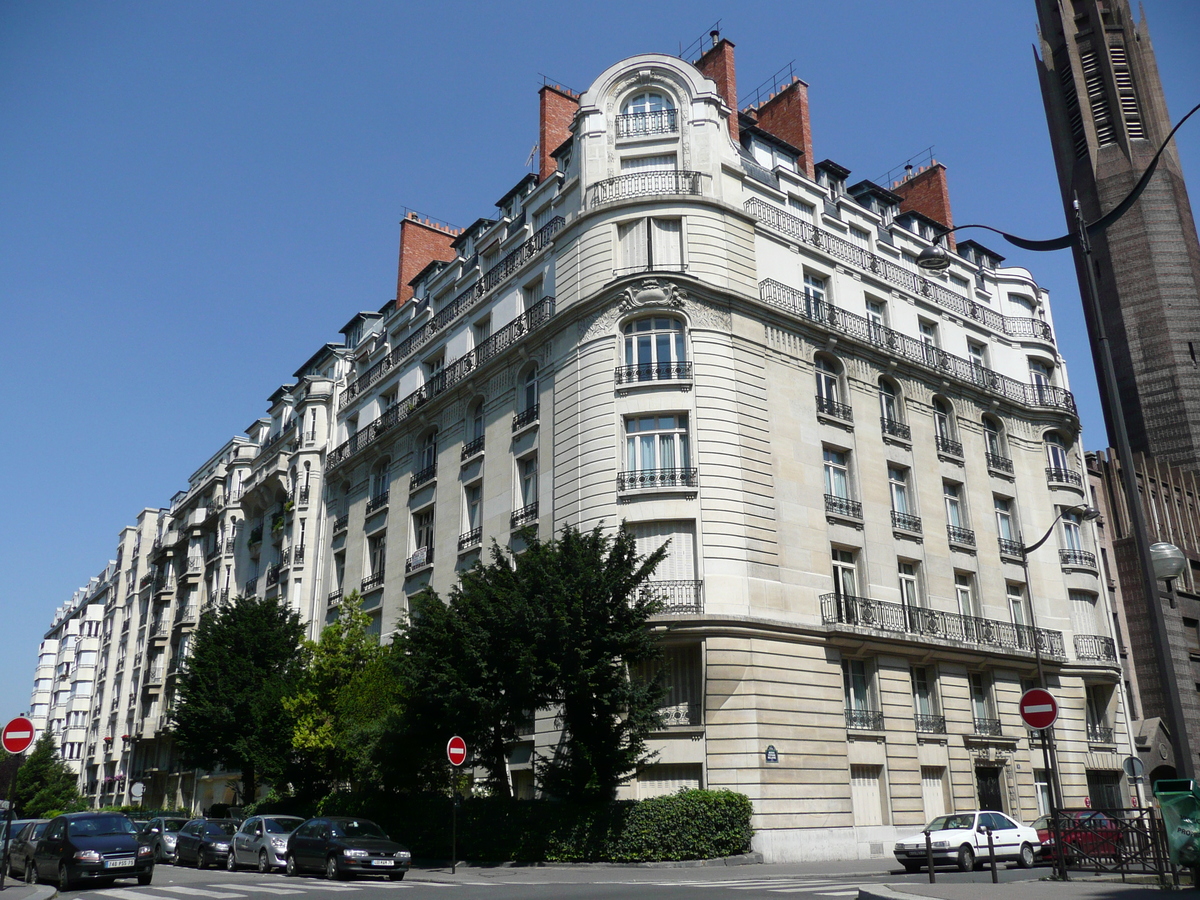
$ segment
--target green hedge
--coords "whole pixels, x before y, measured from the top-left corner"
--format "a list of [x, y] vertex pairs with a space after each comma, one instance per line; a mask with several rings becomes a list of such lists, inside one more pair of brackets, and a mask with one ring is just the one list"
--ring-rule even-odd
[[[464, 801], [458, 811], [458, 857], [477, 861], [568, 862], [598, 861], [639, 862], [717, 858], [748, 852], [752, 835], [750, 801], [744, 795], [729, 791], [684, 790], [676, 794], [642, 801], [619, 801], [592, 806], [545, 800], [525, 801], [473, 798]], [[418, 859], [448, 859], [451, 854], [451, 801], [443, 796], [361, 796], [338, 794], [326, 798], [307, 814], [360, 815], [375, 820], [395, 839], [407, 845]], [[274, 803], [260, 802], [258, 813], [286, 811], [303, 814], [297, 805], [281, 797]]]

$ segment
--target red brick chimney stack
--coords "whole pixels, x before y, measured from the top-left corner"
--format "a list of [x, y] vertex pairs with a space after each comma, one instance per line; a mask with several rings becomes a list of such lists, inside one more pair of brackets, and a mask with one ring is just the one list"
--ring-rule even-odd
[[[902, 180], [891, 185], [890, 190], [902, 198], [900, 212], [916, 211], [949, 228], [953, 227], [953, 221], [945, 167], [934, 159], [929, 166], [920, 168], [915, 174], [908, 175]], [[955, 236], [951, 234], [946, 237], [948, 247], [952, 250], [956, 248]]]
[[815, 179], [808, 94], [808, 85], [796, 77], [791, 83], [783, 87], [755, 109], [758, 127], [803, 150], [804, 155], [800, 163], [809, 179]]
[[396, 303], [397, 309], [413, 297], [414, 292], [409, 282], [431, 262], [435, 260], [452, 261], [455, 257], [455, 252], [451, 245], [453, 241], [459, 234], [460, 230], [427, 219], [423, 220], [414, 212], [409, 212], [401, 222]]
[[539, 181], [543, 181], [556, 170], [557, 164], [550, 154], [571, 137], [570, 128], [579, 107], [578, 96], [560, 86], [546, 84], [540, 90], [539, 165]]
[[736, 73], [733, 43], [720, 37], [718, 31], [712, 31], [711, 35], [713, 44], [694, 64], [701, 73], [715, 82], [720, 95], [730, 110], [728, 122], [731, 137], [735, 144], [739, 143], [738, 106], [736, 82]]

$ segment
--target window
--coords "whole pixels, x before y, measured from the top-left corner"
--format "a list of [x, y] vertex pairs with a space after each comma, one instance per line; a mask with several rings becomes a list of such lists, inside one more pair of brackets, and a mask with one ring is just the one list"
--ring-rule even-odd
[[633, 272], [647, 270], [681, 271], [684, 267], [682, 257], [681, 218], [644, 218], [618, 225], [618, 237], [621, 253], [621, 272]]
[[[937, 715], [937, 706], [934, 694], [934, 678], [933, 671], [930, 667], [922, 666], [914, 666], [911, 670], [912, 693], [915, 713], [919, 718], [918, 727], [933, 724], [928, 722], [921, 722], [920, 719], [928, 719]], [[920, 730], [930, 730], [926, 727]]]
[[955, 592], [960, 614], [969, 617], [979, 617], [979, 612], [974, 583], [974, 576], [970, 573], [957, 572], [955, 576]]
[[386, 554], [386, 535], [382, 533], [369, 537], [368, 542], [368, 576], [382, 576], [385, 570]]
[[885, 424], [900, 422], [897, 392], [893, 384], [888, 379], [880, 379], [879, 384], [879, 392], [881, 417]]
[[884, 333], [887, 326], [887, 310], [886, 305], [883, 301], [867, 298], [866, 303], [866, 316], [871, 339], [878, 344], [884, 344]]
[[680, 318], [658, 316], [642, 318], [624, 325], [625, 345], [625, 380], [644, 381], [685, 377], [686, 345], [684, 323]]
[[972, 341], [967, 341], [968, 355], [973, 367], [977, 369], [983, 368], [987, 368], [987, 349], [985, 344], [979, 343]]
[[444, 368], [445, 358], [444, 353], [424, 361], [423, 366], [426, 384], [432, 382], [440, 375]]
[[815, 218], [815, 207], [811, 204], [805, 202], [794, 196], [789, 196], [788, 201], [788, 206], [797, 217], [810, 224], [814, 222]]
[[482, 526], [482, 486], [480, 482], [465, 486], [464, 493], [465, 500], [464, 507], [466, 532], [472, 532]]
[[965, 279], [951, 273], [949, 276], [950, 283], [961, 292], [965, 294], [969, 294], [969, 282]]
[[1017, 315], [1021, 317], [1035, 318], [1037, 314], [1037, 304], [1031, 299], [1025, 296], [1010, 294], [1007, 299], [1016, 307]]
[[889, 465], [888, 470], [889, 487], [893, 511], [902, 515], [910, 515], [910, 508], [908, 490], [908, 470], [899, 466]]
[[421, 441], [418, 453], [418, 472], [424, 472], [436, 467], [437, 459], [437, 444], [438, 434], [436, 430], [432, 430], [424, 436]]
[[621, 114], [617, 121], [617, 132], [619, 137], [633, 137], [676, 132], [676, 111], [672, 100], [663, 94], [655, 91], [642, 91], [629, 98], [622, 107]]
[[487, 316], [475, 322], [472, 328], [473, 342], [473, 346], [478, 347], [488, 340], [491, 335], [491, 317]]
[[845, 704], [848, 711], [865, 712], [871, 710], [869, 673], [866, 661], [845, 659], [842, 664]]
[[[630, 526], [635, 538], [638, 556], [646, 556], [667, 544], [666, 555], [652, 576], [655, 581], [689, 582], [694, 583], [697, 577], [695, 527], [694, 521], [660, 521], [636, 523]], [[675, 597], [664, 597], [669, 606], [675, 603]]]
[[820, 355], [815, 361], [816, 395], [817, 409], [819, 413], [846, 420], [850, 419], [852, 414], [849, 407], [840, 402], [839, 371], [834, 362]]
[[898, 574], [900, 595], [902, 604], [907, 610], [918, 608], [922, 605], [920, 599], [917, 563], [911, 561], [899, 560], [898, 565]]
[[538, 371], [536, 366], [531, 366], [525, 374], [522, 399], [523, 405], [523, 411], [527, 412], [537, 409], [539, 405], [539, 396]]
[[434, 510], [430, 508], [413, 513], [413, 543], [415, 551], [432, 548], [434, 540]]
[[970, 673], [971, 703], [973, 715], [976, 721], [976, 728], [979, 732], [981, 721], [986, 722], [993, 718], [993, 709], [990, 691], [990, 678], [983, 673]]
[[827, 280], [823, 277], [807, 272], [804, 275], [804, 282], [806, 295], [817, 305], [823, 304], [827, 296]]
[[[1014, 625], [1021, 627], [1028, 625], [1029, 620], [1024, 585], [1010, 582], [1006, 586], [1006, 592], [1011, 619]], [[1023, 633], [1019, 633], [1018, 638], [1024, 648], [1025, 639]]]
[[1064, 549], [1071, 551], [1084, 551], [1081, 528], [1082, 518], [1077, 512], [1065, 512], [1062, 517], [1062, 523], [1064, 543]]
[[1113, 741], [1113, 730], [1109, 725], [1109, 705], [1114, 692], [1112, 685], [1104, 684], [1087, 684], [1086, 689], [1086, 714], [1088, 737], [1090, 741], [1106, 743]]
[[468, 444], [480, 443], [479, 449], [482, 449], [482, 443], [485, 432], [484, 400], [479, 400], [471, 407], [469, 412], [466, 431]]
[[518, 485], [519, 495], [518, 500], [521, 508], [528, 508], [537, 502], [538, 496], [538, 464], [537, 455], [533, 454], [518, 461], [518, 469], [519, 481]]
[[385, 457], [374, 466], [371, 473], [370, 494], [371, 499], [376, 501], [384, 499], [388, 496], [390, 481], [390, 459]]
[[689, 469], [690, 461], [686, 414], [630, 417], [625, 420], [626, 440], [626, 461], [629, 471]]
[[841, 499], [850, 499], [850, 493], [848, 467], [848, 454], [843, 451], [826, 448], [823, 452], [824, 462], [825, 494]]
[[1078, 635], [1100, 635], [1096, 609], [1097, 601], [1096, 595], [1081, 591], [1068, 591], [1070, 603], [1072, 630]]
[[926, 320], [919, 320], [919, 329], [921, 342], [928, 348], [935, 349], [939, 346], [938, 331], [938, 327], [936, 323]]
[[850, 550], [835, 548], [831, 551], [834, 592], [838, 597], [856, 597], [856, 565], [854, 552]]
[[947, 481], [943, 481], [943, 491], [948, 525], [953, 528], [961, 529], [966, 527], [961, 500], [961, 485]]
[[1045, 435], [1045, 443], [1048, 466], [1058, 473], [1070, 472], [1070, 464], [1067, 447], [1062, 438], [1057, 433], [1051, 432]]
[[1043, 399], [1045, 395], [1049, 394], [1053, 379], [1053, 370], [1051, 366], [1043, 362], [1031, 359], [1029, 365], [1031, 380], [1035, 393], [1039, 400]]
[[870, 250], [870, 236], [868, 231], [853, 226], [849, 226], [849, 237], [851, 242], [857, 246], [864, 249]]
[[[1000, 459], [1007, 458], [1003, 442], [1001, 426], [998, 422], [989, 416], [985, 416], [982, 420], [986, 448], [986, 452], [994, 459]], [[993, 461], [989, 458], [989, 463]]]
[[[1017, 543], [1016, 533], [1013, 524], [1011, 505], [1012, 500], [994, 495], [994, 507], [1000, 541], [1013, 545]], [[1002, 550], [1018, 550], [1015, 546], [1006, 547], [1002, 545]]]
[[953, 418], [948, 404], [940, 398], [934, 398], [933, 403], [935, 433], [938, 440], [939, 449], [944, 449], [945, 445], [955, 444], [954, 437]]
[[522, 295], [523, 310], [527, 311], [534, 308], [545, 296], [544, 283], [541, 277], [522, 288]]

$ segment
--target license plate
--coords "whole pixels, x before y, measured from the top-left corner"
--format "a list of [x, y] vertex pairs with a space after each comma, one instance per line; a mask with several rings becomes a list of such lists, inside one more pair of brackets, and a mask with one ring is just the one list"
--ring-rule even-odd
[[393, 859], [372, 859], [372, 865], [379, 866], [394, 866], [395, 862]]
[[127, 859], [113, 859], [105, 861], [105, 868], [116, 868], [133, 867], [135, 864], [135, 860], [131, 858]]

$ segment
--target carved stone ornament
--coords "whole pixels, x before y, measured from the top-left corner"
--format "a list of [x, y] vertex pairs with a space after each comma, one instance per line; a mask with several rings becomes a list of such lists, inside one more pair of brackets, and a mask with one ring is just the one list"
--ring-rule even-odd
[[605, 337], [611, 337], [616, 323], [623, 313], [618, 306], [609, 306], [577, 321], [577, 331], [580, 343], [585, 343]]
[[624, 289], [618, 296], [620, 309], [625, 312], [649, 306], [658, 307], [670, 306], [680, 308], [688, 298], [688, 293], [671, 282], [657, 279], [646, 279]]

